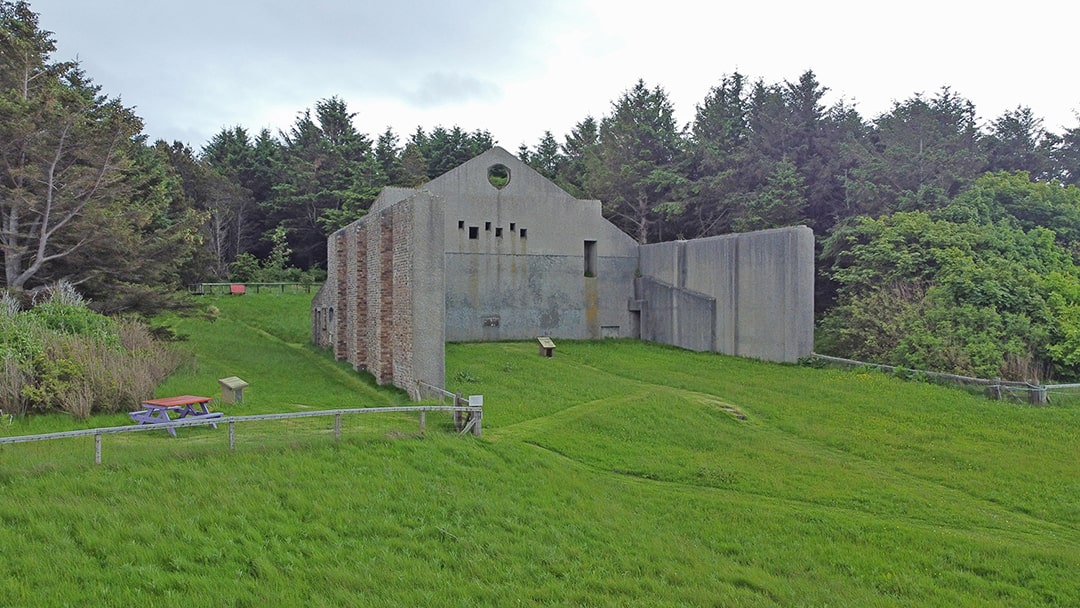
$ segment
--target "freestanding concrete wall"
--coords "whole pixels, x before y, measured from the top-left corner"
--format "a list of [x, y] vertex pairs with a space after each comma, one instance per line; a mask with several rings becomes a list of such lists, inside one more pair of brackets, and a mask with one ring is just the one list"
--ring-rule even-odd
[[[695, 350], [712, 350], [728, 354], [768, 360], [791, 362], [810, 354], [813, 347], [814, 246], [812, 230], [800, 226], [693, 240], [646, 245], [641, 248], [641, 266], [642, 280], [638, 282], [639, 298], [642, 302], [642, 337]], [[702, 326], [711, 317], [711, 327]]]
[[651, 277], [641, 277], [637, 282], [639, 296], [642, 303], [641, 338], [648, 341], [670, 344], [697, 351], [715, 351], [716, 299], [710, 296], [674, 286]]

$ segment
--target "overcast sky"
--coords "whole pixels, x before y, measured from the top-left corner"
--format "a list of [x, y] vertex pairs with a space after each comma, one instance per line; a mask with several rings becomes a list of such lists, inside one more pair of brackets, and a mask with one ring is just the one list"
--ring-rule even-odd
[[830, 91], [827, 104], [844, 99], [869, 120], [919, 92], [932, 96], [945, 86], [974, 103], [983, 123], [1019, 106], [1029, 106], [1051, 132], [1077, 127], [1080, 96], [1073, 29], [1080, 20], [1080, 5], [1058, 0], [1030, 0], [1005, 4], [931, 0], [885, 3], [839, 0], [757, 0], [750, 2], [595, 0], [398, 0], [392, 3], [351, 0], [29, 0], [42, 28], [53, 32], [58, 46], [54, 60], [79, 59], [88, 74], [107, 94], [135, 107], [151, 139], [180, 140], [198, 150], [223, 128], [287, 130], [302, 111], [335, 94], [347, 102], [359, 130], [374, 137], [391, 126], [403, 141], [419, 126], [489, 130], [498, 144], [514, 153], [522, 142], [533, 147], [547, 129], [560, 141], [585, 116], [604, 117], [615, 100], [639, 80], [666, 89], [680, 125], [692, 121], [695, 108], [724, 75], [736, 72], [770, 83], [793, 81], [810, 68]]

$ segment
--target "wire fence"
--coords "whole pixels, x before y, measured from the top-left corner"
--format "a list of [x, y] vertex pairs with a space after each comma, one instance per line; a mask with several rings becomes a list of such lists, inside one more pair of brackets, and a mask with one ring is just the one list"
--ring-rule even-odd
[[914, 369], [888, 365], [869, 363], [855, 360], [812, 353], [811, 358], [828, 363], [851, 367], [862, 367], [874, 369], [896, 375], [924, 379], [944, 383], [983, 387], [987, 396], [992, 399], [1001, 400], [1005, 399], [1029, 403], [1035, 405], [1044, 405], [1049, 403], [1049, 392], [1065, 393], [1067, 389], [1080, 389], [1080, 384], [1043, 385], [1024, 381], [1007, 381], [1000, 378], [988, 379]]
[[227, 424], [229, 449], [235, 451], [235, 425], [239, 423], [334, 416], [334, 439], [339, 442], [341, 434], [341, 418], [346, 415], [410, 412], [419, 413], [419, 432], [424, 434], [426, 425], [426, 413], [431, 412], [452, 412], [457, 420], [459, 416], [472, 422], [457, 429], [462, 434], [469, 432], [477, 436], [481, 436], [482, 405], [466, 405], [437, 405], [395, 406], [310, 411], [289, 413], [236, 416], [226, 416], [210, 419], [179, 419], [168, 422], [88, 429], [31, 435], [25, 435], [0, 438], [0, 445], [94, 436], [94, 463], [100, 465], [102, 457], [102, 437], [106, 435], [137, 432], [160, 431], [183, 427]]

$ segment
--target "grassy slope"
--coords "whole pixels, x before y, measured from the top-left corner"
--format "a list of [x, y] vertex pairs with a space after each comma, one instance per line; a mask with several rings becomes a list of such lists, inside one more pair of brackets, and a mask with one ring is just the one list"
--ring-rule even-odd
[[[185, 428], [177, 440], [149, 433], [106, 437], [103, 467], [92, 466], [92, 441], [70, 440], [8, 446], [0, 455], [0, 605], [316, 606], [445, 605], [745, 606], [1074, 605], [1080, 603], [1080, 464], [1076, 457], [1080, 409], [1071, 405], [1038, 409], [988, 401], [955, 391], [867, 374], [783, 366], [628, 342], [561, 342], [553, 359], [537, 357], [534, 343], [452, 344], [447, 347], [449, 388], [485, 396], [485, 437], [479, 440], [436, 432], [417, 438], [414, 417], [370, 415], [348, 423], [344, 442], [333, 444], [324, 421], [299, 426], [237, 427], [239, 449], [229, 453], [219, 430]], [[256, 296], [218, 300], [223, 317], [215, 324], [193, 319], [178, 323], [199, 349], [198, 367], [171, 379], [158, 394], [216, 393], [216, 378], [237, 374], [252, 383], [244, 404], [226, 408], [232, 414], [401, 403], [401, 393], [373, 387], [327, 356], [306, 347], [306, 296]], [[8, 426], [3, 433], [57, 430], [77, 426], [59, 417]]]

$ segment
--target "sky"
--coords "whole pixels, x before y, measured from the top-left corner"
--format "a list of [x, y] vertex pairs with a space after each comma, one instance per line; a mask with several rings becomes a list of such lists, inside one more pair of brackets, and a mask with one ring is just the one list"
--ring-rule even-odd
[[53, 32], [58, 47], [53, 60], [77, 59], [102, 92], [136, 109], [151, 140], [182, 141], [198, 151], [221, 129], [288, 131], [300, 113], [335, 95], [346, 102], [358, 130], [374, 138], [391, 127], [403, 143], [419, 126], [427, 131], [438, 126], [489, 130], [497, 144], [515, 153], [521, 143], [534, 147], [547, 130], [560, 142], [583, 118], [609, 115], [614, 101], [640, 81], [666, 91], [680, 126], [692, 122], [696, 108], [725, 75], [736, 73], [770, 84], [794, 82], [809, 69], [828, 90], [826, 104], [844, 102], [869, 120], [917, 94], [933, 96], [945, 86], [974, 104], [983, 124], [1021, 106], [1030, 108], [1046, 130], [1059, 133], [1080, 124], [1080, 82], [1072, 68], [1077, 51], [1070, 31], [1080, 19], [1080, 3], [1040, 0], [1004, 4], [946, 0], [913, 0], [891, 4], [848, 0], [731, 2], [604, 0], [398, 0], [394, 3], [354, 0], [29, 0], [44, 29]]

